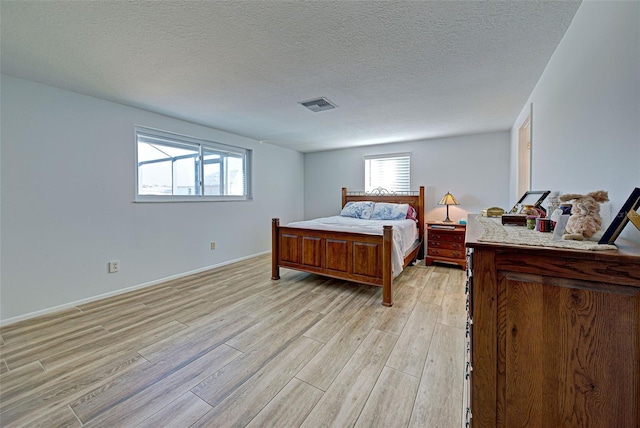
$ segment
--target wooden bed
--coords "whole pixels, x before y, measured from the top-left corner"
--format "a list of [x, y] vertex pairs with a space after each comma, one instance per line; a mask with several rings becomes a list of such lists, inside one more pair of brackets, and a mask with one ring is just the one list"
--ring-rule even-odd
[[[383, 234], [379, 235], [336, 231], [330, 231], [281, 226], [275, 217], [272, 221], [272, 280], [280, 279], [279, 268], [282, 267], [370, 285], [381, 286], [383, 290], [382, 305], [393, 306], [392, 285], [393, 280], [392, 269], [392, 226], [384, 226]], [[348, 192], [346, 188], [342, 188], [342, 206], [351, 201], [368, 201], [394, 203], [407, 203], [413, 206], [417, 213], [419, 234], [419, 239], [405, 256], [403, 268], [423, 255], [424, 219], [424, 185], [418, 191], [389, 193], [385, 191], [376, 191], [368, 194], [364, 192]]]

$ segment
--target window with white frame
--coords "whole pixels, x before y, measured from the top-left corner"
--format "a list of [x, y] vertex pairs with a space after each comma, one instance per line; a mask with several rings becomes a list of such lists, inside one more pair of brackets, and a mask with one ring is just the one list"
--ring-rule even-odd
[[365, 156], [365, 191], [368, 192], [379, 187], [389, 191], [410, 191], [410, 154], [394, 154], [392, 155], [370, 156]]
[[167, 201], [244, 200], [251, 199], [251, 150], [198, 139], [142, 127], [136, 127], [136, 201]]

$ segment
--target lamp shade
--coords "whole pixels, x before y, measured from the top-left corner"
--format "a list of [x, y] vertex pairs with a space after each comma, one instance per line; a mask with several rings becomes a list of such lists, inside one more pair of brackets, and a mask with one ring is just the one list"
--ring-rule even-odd
[[451, 193], [447, 192], [441, 199], [438, 203], [438, 205], [459, 205], [459, 203]]

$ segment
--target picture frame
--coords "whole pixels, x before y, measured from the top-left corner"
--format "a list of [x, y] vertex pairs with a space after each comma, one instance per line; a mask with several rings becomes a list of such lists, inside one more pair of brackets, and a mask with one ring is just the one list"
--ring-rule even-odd
[[514, 206], [509, 212], [513, 214], [518, 214], [524, 205], [533, 205], [534, 207], [542, 209], [546, 214], [546, 209], [543, 207], [541, 205], [551, 191], [547, 190], [543, 191], [529, 191], [525, 192], [518, 202]]
[[601, 244], [613, 244], [632, 217], [635, 219], [637, 215], [637, 212], [640, 207], [640, 188], [636, 187], [632, 192], [624, 204], [603, 235], [598, 243]]

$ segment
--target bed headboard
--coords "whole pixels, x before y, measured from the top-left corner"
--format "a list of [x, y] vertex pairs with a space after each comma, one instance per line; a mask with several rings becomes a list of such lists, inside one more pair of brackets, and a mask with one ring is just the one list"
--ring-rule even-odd
[[424, 202], [425, 191], [424, 186], [420, 186], [418, 191], [389, 192], [381, 188], [375, 189], [371, 192], [357, 191], [347, 191], [346, 187], [342, 187], [342, 208], [347, 202], [354, 201], [368, 201], [394, 203], [407, 203], [413, 206], [417, 213], [419, 233], [421, 238], [424, 236], [425, 221]]

